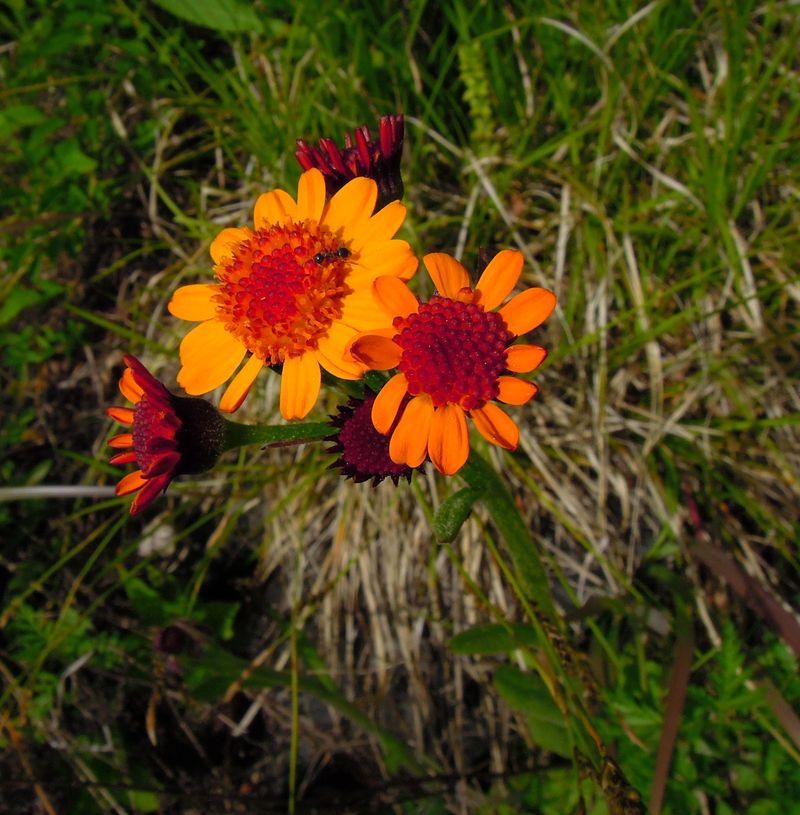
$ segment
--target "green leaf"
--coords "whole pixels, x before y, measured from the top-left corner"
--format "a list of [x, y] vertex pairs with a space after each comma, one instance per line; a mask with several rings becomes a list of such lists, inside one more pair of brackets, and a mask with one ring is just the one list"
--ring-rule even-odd
[[63, 286], [45, 280], [38, 289], [34, 289], [20, 286], [12, 289], [0, 308], [0, 326], [8, 323], [16, 317], [23, 310], [33, 305], [39, 304], [63, 292]]
[[157, 5], [166, 11], [188, 22], [217, 31], [235, 33], [263, 32], [262, 19], [256, 12], [252, 4], [241, 0], [155, 0]]
[[173, 615], [161, 595], [154, 589], [137, 577], [123, 576], [123, 586], [129, 600], [143, 623], [149, 626], [158, 626], [167, 624], [172, 621]]
[[447, 498], [440, 506], [433, 520], [433, 532], [439, 541], [450, 542], [454, 540], [469, 515], [474, 504], [482, 496], [480, 491], [467, 486]]
[[500, 695], [510, 706], [524, 714], [527, 718], [530, 735], [534, 743], [548, 751], [567, 758], [571, 757], [573, 753], [568, 729], [560, 711], [553, 701], [547, 688], [539, 676], [531, 673], [525, 673], [514, 667], [505, 665], [498, 668], [493, 679], [494, 686]]
[[508, 653], [524, 646], [535, 646], [537, 642], [537, 635], [533, 628], [524, 624], [486, 624], [477, 626], [458, 633], [450, 639], [449, 646], [455, 653], [465, 655], [478, 655], [500, 653]]
[[241, 606], [240, 602], [236, 603], [217, 601], [213, 601], [195, 606], [193, 618], [209, 626], [221, 640], [226, 641], [232, 639], [234, 632], [234, 622]]
[[7, 140], [20, 129], [44, 122], [47, 118], [44, 113], [34, 106], [25, 104], [20, 104], [7, 107], [0, 113], [0, 138]]

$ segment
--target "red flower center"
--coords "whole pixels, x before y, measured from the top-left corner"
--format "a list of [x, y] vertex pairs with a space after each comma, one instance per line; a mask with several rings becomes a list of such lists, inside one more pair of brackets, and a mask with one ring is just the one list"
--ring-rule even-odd
[[410, 475], [410, 470], [406, 465], [393, 462], [389, 454], [389, 436], [382, 435], [375, 430], [370, 413], [376, 397], [372, 396], [353, 408], [349, 407], [345, 409], [337, 439], [341, 455], [341, 464], [346, 474], [358, 481], [374, 478], [374, 483], [391, 476], [396, 484], [399, 477]]
[[400, 333], [393, 339], [404, 350], [398, 368], [407, 377], [409, 393], [414, 396], [424, 393], [430, 395], [435, 405], [457, 404], [467, 411], [479, 408], [498, 395], [498, 378], [506, 368], [506, 348], [513, 338], [499, 313], [485, 311], [482, 306], [453, 300], [434, 295], [429, 302], [420, 305], [418, 312], [406, 318], [396, 318], [394, 324]]
[[321, 230], [314, 222], [300, 223], [255, 230], [251, 237], [238, 245], [232, 258], [225, 258], [215, 269], [222, 284], [215, 298], [222, 318], [228, 331], [241, 340], [248, 350], [268, 364], [283, 362], [287, 356], [297, 356], [317, 347], [317, 343], [327, 332], [332, 322], [341, 317], [344, 298], [352, 291], [345, 283], [349, 270], [350, 251], [339, 243], [330, 232]]
[[132, 431], [134, 452], [136, 456], [136, 462], [145, 477], [150, 477], [154, 467], [162, 462], [165, 454], [177, 449], [174, 438], [181, 423], [174, 412], [150, 401], [145, 394], [135, 408]]

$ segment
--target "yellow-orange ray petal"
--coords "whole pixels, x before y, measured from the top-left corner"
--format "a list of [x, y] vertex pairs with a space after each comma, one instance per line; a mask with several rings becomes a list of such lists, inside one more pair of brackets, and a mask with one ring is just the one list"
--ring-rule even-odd
[[547, 350], [541, 346], [530, 344], [519, 344], [511, 346], [507, 350], [507, 367], [509, 371], [520, 373], [526, 373], [535, 370], [543, 362], [547, 355]]
[[419, 302], [403, 280], [396, 277], [386, 276], [381, 276], [374, 281], [372, 289], [378, 303], [393, 317], [397, 316], [406, 317], [413, 313], [417, 313], [419, 309]]
[[134, 442], [132, 433], [126, 433], [122, 434], [119, 434], [111, 438], [108, 443], [109, 446], [116, 449], [128, 448], [133, 447]]
[[286, 191], [278, 189], [260, 195], [256, 202], [254, 210], [254, 224], [257, 229], [264, 229], [274, 225], [283, 225], [291, 220], [298, 220], [298, 209], [295, 201]]
[[423, 261], [440, 295], [453, 299], [456, 299], [461, 289], [470, 287], [469, 276], [465, 268], [451, 256], [444, 253], [430, 253], [424, 256]]
[[341, 236], [345, 242], [349, 244], [356, 240], [362, 226], [372, 216], [377, 196], [377, 185], [373, 180], [363, 177], [357, 177], [348, 182], [331, 199], [323, 212], [320, 223], [328, 226], [333, 233], [338, 233], [341, 229]]
[[142, 470], [135, 470], [122, 478], [115, 488], [116, 495], [123, 496], [131, 493], [141, 488], [147, 483], [147, 479], [143, 475]]
[[358, 234], [351, 243], [351, 248], [357, 252], [370, 243], [387, 241], [392, 239], [403, 223], [406, 215], [406, 207], [398, 201], [393, 201], [371, 217], [367, 223], [360, 228]]
[[287, 420], [304, 418], [308, 414], [315, 404], [319, 394], [321, 382], [321, 373], [320, 366], [313, 351], [309, 351], [298, 357], [287, 357], [283, 365], [280, 394], [280, 413]]
[[418, 259], [413, 253], [408, 243], [402, 240], [391, 240], [368, 245], [360, 251], [351, 265], [352, 270], [347, 279], [348, 285], [356, 290], [362, 287], [368, 287], [378, 277], [384, 275], [394, 276], [404, 280], [410, 280], [414, 275], [418, 266]]
[[324, 208], [326, 196], [326, 187], [323, 174], [317, 168], [312, 168], [301, 175], [298, 186], [297, 209], [297, 216], [300, 221], [308, 219], [319, 223]]
[[169, 312], [174, 316], [184, 320], [199, 322], [211, 319], [216, 315], [216, 305], [212, 299], [220, 287], [215, 284], [193, 284], [178, 288], [173, 294], [168, 306]]
[[515, 450], [519, 442], [519, 429], [512, 419], [501, 409], [493, 403], [488, 403], [481, 408], [472, 410], [470, 414], [479, 432], [491, 443], [509, 450]]
[[252, 354], [245, 364], [238, 372], [225, 391], [220, 402], [219, 409], [224, 412], [232, 413], [239, 409], [247, 395], [258, 374], [264, 366], [264, 361]]
[[522, 405], [534, 397], [538, 393], [539, 387], [533, 383], [515, 377], [503, 376], [499, 376], [498, 381], [499, 387], [498, 400], [507, 404], [518, 405]]
[[423, 394], [412, 399], [406, 406], [400, 420], [391, 437], [389, 448], [389, 456], [395, 463], [404, 464], [412, 468], [420, 466], [425, 459], [427, 452], [429, 432], [434, 411], [433, 402], [428, 394]]
[[215, 264], [221, 263], [224, 258], [228, 257], [232, 257], [237, 246], [251, 236], [251, 230], [245, 227], [237, 228], [226, 228], [221, 231], [212, 242], [210, 246], [210, 253]]
[[499, 313], [507, 325], [510, 332], [517, 336], [527, 333], [542, 324], [552, 312], [556, 304], [556, 296], [548, 290], [541, 288], [533, 288], [522, 292], [514, 297], [504, 306], [500, 309]]
[[398, 373], [391, 378], [383, 387], [376, 397], [372, 407], [371, 416], [373, 424], [377, 431], [384, 435], [388, 434], [395, 419], [400, 405], [407, 392], [407, 380], [404, 374]]
[[391, 338], [397, 334], [394, 328], [377, 330], [357, 336], [348, 349], [349, 353], [353, 358], [372, 370], [388, 370], [395, 367], [399, 364], [402, 354], [402, 350]]
[[522, 271], [523, 263], [522, 253], [516, 250], [503, 250], [496, 255], [487, 266], [476, 285], [477, 301], [486, 310], [493, 310], [505, 300], [515, 287]]
[[198, 325], [185, 336], [180, 346], [180, 357], [182, 365], [177, 377], [178, 383], [191, 395], [205, 394], [225, 382], [235, 371], [241, 362], [246, 352], [245, 346], [227, 330], [219, 320], [209, 320]]
[[433, 463], [440, 472], [446, 475], [451, 475], [457, 472], [465, 463], [469, 454], [469, 434], [463, 409], [459, 405], [449, 404], [435, 409], [431, 422], [428, 443], [428, 452]]
[[134, 412], [132, 409], [123, 407], [111, 406], [106, 409], [107, 415], [121, 424], [129, 426], [133, 424], [134, 418]]
[[336, 377], [347, 380], [358, 380], [363, 376], [365, 369], [364, 365], [351, 357], [347, 350], [350, 343], [357, 335], [357, 330], [341, 323], [333, 323], [324, 337], [319, 340], [316, 352], [318, 361], [323, 368]]
[[347, 296], [343, 303], [340, 322], [357, 332], [366, 333], [376, 329], [388, 328], [392, 321], [392, 316], [382, 308], [377, 301], [370, 285], [365, 289], [359, 290]]
[[119, 388], [121, 392], [128, 400], [134, 404], [138, 404], [142, 397], [144, 392], [140, 385], [135, 380], [132, 369], [126, 368], [119, 382]]

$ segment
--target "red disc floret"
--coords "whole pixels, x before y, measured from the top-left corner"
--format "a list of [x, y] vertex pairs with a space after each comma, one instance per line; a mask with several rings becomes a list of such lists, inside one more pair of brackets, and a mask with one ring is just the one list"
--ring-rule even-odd
[[371, 413], [375, 398], [373, 394], [360, 401], [351, 399], [348, 405], [340, 408], [337, 416], [333, 418], [333, 422], [338, 428], [338, 432], [328, 438], [336, 444], [328, 451], [340, 453], [333, 466], [340, 468], [346, 477], [352, 478], [355, 482], [361, 482], [371, 479], [374, 486], [387, 477], [397, 484], [400, 478], [404, 477], [410, 480], [411, 470], [407, 465], [394, 463], [389, 454], [389, 437], [378, 433], [372, 422]]
[[249, 350], [268, 364], [282, 363], [288, 355], [298, 355], [315, 348], [333, 321], [341, 316], [343, 299], [351, 291], [346, 283], [350, 253], [340, 254], [342, 248], [331, 233], [319, 233], [306, 224], [290, 224], [256, 230], [251, 237], [237, 246], [232, 257], [226, 258], [217, 267], [217, 274], [222, 284], [216, 298], [220, 313], [229, 331], [242, 341]]
[[513, 338], [500, 314], [486, 311], [478, 304], [458, 301], [434, 295], [429, 302], [421, 304], [417, 313], [394, 321], [399, 333], [394, 339], [403, 351], [399, 369], [408, 379], [408, 391], [411, 395], [428, 394], [436, 407], [448, 404], [457, 404], [467, 411], [479, 408], [498, 396], [498, 378], [506, 369], [506, 349]]
[[146, 477], [150, 478], [175, 469], [180, 459], [176, 437], [178, 431], [182, 424], [170, 402], [159, 394], [146, 392], [136, 407], [132, 430], [134, 451], [136, 456], [136, 462]]

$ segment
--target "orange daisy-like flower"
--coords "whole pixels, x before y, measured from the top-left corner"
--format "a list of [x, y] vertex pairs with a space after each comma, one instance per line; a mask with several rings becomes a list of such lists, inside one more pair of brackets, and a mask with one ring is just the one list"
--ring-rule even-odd
[[537, 394], [537, 385], [509, 374], [534, 371], [547, 356], [542, 346], [511, 343], [519, 336], [539, 326], [552, 312], [557, 301], [553, 292], [540, 288], [527, 289], [496, 310], [510, 294], [522, 273], [523, 257], [517, 250], [503, 250], [490, 261], [473, 290], [465, 267], [442, 252], [425, 255], [424, 262], [439, 292], [426, 303], [421, 303], [402, 280], [380, 276], [373, 287], [376, 298], [393, 317], [393, 329], [363, 332], [350, 344], [351, 355], [373, 370], [399, 369], [377, 396], [371, 413], [376, 430], [388, 435], [406, 394], [412, 395], [390, 438], [389, 454], [393, 461], [417, 468], [428, 454], [439, 471], [449, 475], [459, 471], [469, 455], [469, 437], [466, 418], [469, 414], [479, 432], [493, 444], [512, 450], [518, 446], [519, 430], [514, 422], [493, 400], [521, 406]]
[[224, 421], [214, 407], [202, 399], [175, 396], [133, 356], [127, 354], [124, 358], [127, 367], [119, 383], [120, 392], [133, 404], [133, 408], [115, 406], [107, 408], [107, 414], [116, 421], [131, 428], [131, 432], [119, 434], [108, 441], [111, 447], [124, 450], [109, 459], [112, 464], [136, 463], [138, 469], [124, 476], [116, 487], [116, 494], [121, 496], [137, 492], [130, 509], [131, 516], [138, 514], [164, 490], [177, 475], [202, 473], [214, 465], [222, 451], [224, 440]]
[[310, 169], [300, 177], [297, 201], [281, 189], [265, 193], [255, 203], [254, 228], [225, 228], [210, 245], [217, 283], [179, 287], [168, 306], [171, 313], [182, 319], [201, 322], [184, 337], [180, 347], [181, 367], [177, 380], [189, 394], [197, 395], [209, 392], [234, 376], [221, 400], [220, 409], [231, 413], [240, 407], [262, 366], [283, 364], [279, 410], [285, 419], [301, 419], [313, 408], [319, 394], [322, 368], [342, 379], [360, 379], [365, 367], [345, 355], [345, 347], [356, 334], [379, 326], [384, 318], [376, 307], [370, 287], [379, 275], [410, 280], [418, 264], [406, 241], [392, 239], [405, 218], [406, 208], [396, 200], [373, 215], [378, 192], [374, 180], [356, 177], [339, 190], [326, 204], [326, 183], [320, 170]]

